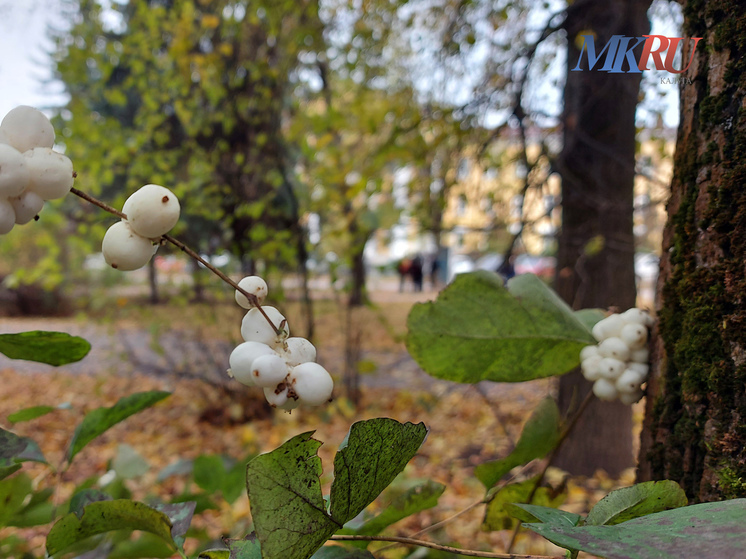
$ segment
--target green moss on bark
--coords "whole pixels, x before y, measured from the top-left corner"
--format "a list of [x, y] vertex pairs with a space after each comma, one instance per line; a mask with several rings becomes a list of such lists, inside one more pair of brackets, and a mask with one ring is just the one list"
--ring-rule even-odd
[[658, 434], [648, 456], [654, 477], [678, 480], [693, 501], [746, 496], [746, 356], [746, 110], [746, 14], [736, 1], [713, 2], [690, 0], [685, 7], [688, 36], [702, 36], [712, 50], [706, 55], [728, 53], [729, 59], [719, 95], [710, 97], [707, 86], [710, 67], [706, 59], [697, 67], [692, 91], [684, 93], [684, 103], [696, 92], [697, 104], [693, 107], [682, 104], [683, 110], [695, 110], [694, 126], [686, 137], [680, 137], [675, 158], [674, 188], [681, 201], [675, 215], [669, 217], [670, 242], [667, 248], [671, 270], [663, 286], [659, 329], [666, 355], [666, 367], [662, 374], [662, 390], [653, 407], [653, 427]]

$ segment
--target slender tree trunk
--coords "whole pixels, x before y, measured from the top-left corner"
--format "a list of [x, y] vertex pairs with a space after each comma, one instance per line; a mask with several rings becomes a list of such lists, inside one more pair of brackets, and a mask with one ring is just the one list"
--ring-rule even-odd
[[190, 263], [194, 295], [193, 298], [194, 302], [199, 303], [204, 302], [205, 298], [204, 273], [199, 264], [196, 260], [190, 259]]
[[671, 196], [668, 206], [669, 219], [664, 234], [661, 273], [658, 284], [659, 333], [653, 340], [653, 364], [647, 390], [646, 415], [641, 442], [639, 480], [670, 478], [682, 485], [691, 501], [708, 501], [746, 496], [746, 288], [746, 81], [745, 2], [732, 0], [712, 1], [689, 0], [685, 5], [685, 37], [704, 37], [695, 49], [694, 41], [685, 39], [682, 60], [692, 62], [681, 78], [681, 111]]
[[149, 302], [154, 305], [160, 303], [160, 299], [159, 295], [157, 275], [157, 269], [155, 263], [155, 256], [149, 262], [148, 266], [149, 286], [150, 291]]
[[[580, 57], [581, 33], [593, 32], [598, 53], [613, 35], [639, 37], [649, 32], [647, 13], [651, 0], [614, 1], [593, 0], [570, 5], [565, 25], [568, 38], [568, 69], [564, 97], [564, 147], [556, 166], [562, 178], [563, 225], [559, 239], [556, 287], [562, 298], [575, 308], [593, 307], [626, 309], [635, 305], [633, 212], [633, 191], [635, 156], [635, 116], [641, 73], [613, 73], [598, 71], [604, 61], [602, 56], [593, 71], [588, 70], [588, 58], [584, 57], [581, 71], [571, 71]], [[591, 475], [599, 467], [614, 477], [633, 464], [631, 409], [617, 402], [611, 404], [596, 400], [591, 404], [559, 455], [556, 465], [574, 474]], [[580, 401], [592, 387], [577, 371], [560, 378], [559, 405], [564, 412]], [[635, 52], [639, 59], [642, 45]]]

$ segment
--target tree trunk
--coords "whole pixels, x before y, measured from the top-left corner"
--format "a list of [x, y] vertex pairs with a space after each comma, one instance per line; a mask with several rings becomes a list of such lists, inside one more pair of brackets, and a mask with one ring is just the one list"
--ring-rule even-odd
[[746, 44], [743, 30], [746, 23], [746, 2], [732, 0], [712, 1], [690, 0], [685, 6], [685, 37], [704, 37], [695, 48], [694, 41], [685, 39], [682, 61], [692, 61], [687, 71], [677, 77], [681, 78], [681, 113], [671, 193], [658, 288], [658, 333], [653, 339], [653, 364], [647, 390], [646, 415], [641, 442], [639, 480], [670, 478], [680, 483], [693, 503], [746, 496], [746, 303], [746, 125]]
[[[647, 12], [651, 0], [615, 1], [592, 0], [569, 6], [565, 25], [568, 38], [568, 69], [564, 97], [564, 147], [556, 166], [562, 178], [563, 225], [559, 238], [556, 288], [561, 297], [576, 309], [590, 307], [627, 309], [635, 305], [633, 213], [633, 192], [635, 157], [635, 117], [641, 74], [597, 71], [603, 64], [602, 58], [592, 72], [588, 67], [588, 58], [584, 58], [580, 71], [571, 71], [581, 56], [578, 46], [583, 46], [579, 33], [593, 31], [598, 53], [613, 35], [639, 37], [649, 32]], [[617, 402], [611, 404], [594, 400], [563, 447], [555, 464], [573, 474], [590, 475], [600, 468], [613, 476], [634, 465], [631, 409]], [[592, 387], [578, 371], [560, 378], [559, 405], [564, 412], [578, 403]], [[639, 60], [642, 45], [634, 51]]]
[[154, 305], [159, 304], [160, 300], [158, 288], [157, 274], [157, 270], [155, 262], [155, 256], [149, 262], [148, 268], [149, 286], [150, 291], [149, 302]]

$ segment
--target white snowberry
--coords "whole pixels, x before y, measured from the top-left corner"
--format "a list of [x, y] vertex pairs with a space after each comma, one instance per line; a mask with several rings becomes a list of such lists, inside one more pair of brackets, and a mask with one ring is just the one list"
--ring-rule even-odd
[[632, 370], [638, 373], [642, 378], [646, 378], [648, 374], [649, 370], [649, 365], [646, 363], [639, 363], [630, 361], [626, 363], [627, 369]]
[[0, 143], [0, 197], [7, 198], [20, 196], [29, 185], [30, 175], [25, 157], [17, 150], [9, 145]]
[[587, 380], [592, 382], [600, 378], [601, 378], [600, 365], [603, 358], [599, 355], [592, 355], [581, 362], [581, 368], [583, 376]]
[[44, 200], [51, 200], [64, 197], [70, 190], [74, 183], [72, 162], [68, 157], [47, 147], [37, 147], [23, 153], [30, 175], [28, 189], [36, 193]]
[[617, 337], [609, 337], [602, 341], [598, 346], [598, 353], [603, 357], [607, 357], [616, 359], [620, 361], [626, 361], [629, 357], [630, 350], [628, 345], [621, 339]]
[[27, 191], [17, 197], [10, 198], [9, 200], [15, 212], [15, 216], [16, 224], [22, 225], [31, 221], [41, 210], [44, 204], [44, 200], [37, 194], [31, 191]]
[[625, 405], [631, 405], [639, 401], [644, 395], [643, 389], [639, 389], [633, 392], [619, 392], [618, 396], [621, 403]]
[[619, 393], [632, 393], [638, 391], [646, 378], [633, 370], [627, 368], [619, 377], [616, 381], [616, 387]]
[[581, 349], [580, 356], [581, 362], [588, 358], [593, 356], [598, 355], [598, 346], [594, 345], [590, 345]]
[[290, 366], [296, 366], [303, 363], [316, 361], [316, 349], [311, 342], [304, 338], [300, 337], [291, 337], [286, 340], [287, 349], [280, 351], [281, 354]]
[[122, 210], [134, 231], [141, 236], [153, 239], [157, 239], [169, 232], [178, 221], [180, 213], [180, 205], [176, 196], [168, 189], [162, 186], [149, 184], [140, 188], [126, 200]]
[[13, 228], [16, 222], [15, 212], [12, 205], [9, 200], [0, 197], [0, 235], [9, 233]]
[[592, 332], [593, 336], [600, 342], [607, 338], [611, 337], [618, 336], [626, 321], [618, 314], [611, 314], [594, 325]]
[[252, 375], [255, 385], [266, 388], [274, 387], [283, 382], [288, 374], [288, 366], [283, 358], [276, 354], [268, 354], [257, 357], [252, 364]]
[[640, 349], [646, 345], [648, 334], [648, 330], [646, 326], [638, 323], [628, 323], [621, 329], [620, 338], [632, 349]]
[[138, 269], [146, 265], [157, 249], [150, 240], [135, 233], [130, 227], [129, 223], [125, 221], [120, 221], [111, 226], [107, 231], [102, 242], [102, 251], [106, 262], [114, 268], [121, 271], [130, 271]]
[[289, 400], [287, 387], [283, 384], [273, 387], [266, 387], [263, 389], [265, 397], [269, 404], [273, 407], [283, 407]]
[[277, 355], [277, 353], [267, 345], [262, 343], [250, 341], [238, 345], [233, 351], [229, 357], [230, 373], [237, 381], [248, 386], [254, 386], [254, 378], [252, 372], [253, 363], [258, 357], [266, 355]]
[[611, 401], [618, 397], [618, 393], [613, 382], [605, 378], [602, 378], [594, 382], [593, 387], [593, 392], [600, 400]]
[[[268, 287], [265, 281], [260, 276], [249, 276], [242, 279], [238, 284], [243, 290], [256, 296], [261, 306], [268, 294]], [[236, 290], [235, 295], [236, 302], [244, 309], [250, 309], [254, 307], [247, 297], [240, 292]]]
[[26, 106], [18, 106], [10, 111], [3, 119], [0, 126], [8, 143], [22, 153], [36, 147], [44, 147], [51, 148], [54, 144], [55, 135], [53, 126], [49, 120], [43, 113], [32, 107]]
[[303, 404], [311, 406], [318, 406], [328, 401], [331, 397], [333, 389], [333, 380], [327, 370], [317, 363], [307, 362], [299, 365], [293, 368], [288, 378], [289, 384], [294, 392]]
[[241, 329], [241, 333], [244, 340], [249, 341], [257, 341], [268, 345], [274, 347], [282, 344], [285, 335], [289, 333], [289, 328], [284, 316], [275, 308], [271, 306], [263, 306], [262, 309], [267, 315], [275, 326], [284, 330], [286, 334], [278, 335], [257, 307], [249, 310], [243, 319]]
[[621, 315], [627, 323], [634, 323], [641, 324], [648, 328], [652, 327], [654, 323], [654, 320], [650, 314], [643, 310], [638, 308], [631, 308], [626, 311]]
[[630, 361], [643, 364], [647, 364], [649, 360], [649, 351], [646, 346], [639, 349], [635, 349], [630, 352]]
[[616, 379], [622, 374], [625, 369], [625, 363], [620, 360], [612, 358], [603, 358], [599, 365], [600, 376], [607, 379]]

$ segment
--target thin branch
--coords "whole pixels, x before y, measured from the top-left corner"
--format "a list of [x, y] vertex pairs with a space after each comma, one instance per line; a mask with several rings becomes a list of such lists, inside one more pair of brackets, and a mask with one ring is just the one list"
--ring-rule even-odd
[[[538, 476], [526, 501], [530, 505], [549, 468], [558, 454], [564, 442], [572, 431], [585, 410], [595, 395], [590, 390], [573, 415], [566, 424], [559, 438], [555, 447]], [[512, 536], [508, 549], [510, 552], [515, 543], [521, 524], [519, 523], [514, 530]]]
[[[248, 299], [259, 311], [278, 335], [282, 333], [281, 327], [276, 326], [265, 312], [256, 296], [239, 287], [238, 284], [221, 271], [201, 257], [200, 255], [180, 241], [169, 234], [164, 234], [161, 239], [169, 242], [177, 247], [189, 256], [207, 268], [214, 274]], [[71, 193], [112, 214], [123, 219], [127, 219], [127, 215], [120, 211], [88, 194], [76, 188], [72, 188]]]
[[331, 540], [342, 541], [377, 541], [394, 542], [402, 544], [429, 548], [445, 552], [452, 553], [464, 556], [500, 559], [563, 559], [559, 556], [554, 556], [534, 555], [503, 553], [484, 552], [473, 550], [462, 549], [417, 539], [402, 537], [343, 535], [335, 535], [330, 538]]

